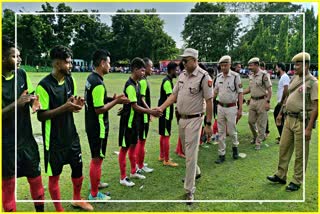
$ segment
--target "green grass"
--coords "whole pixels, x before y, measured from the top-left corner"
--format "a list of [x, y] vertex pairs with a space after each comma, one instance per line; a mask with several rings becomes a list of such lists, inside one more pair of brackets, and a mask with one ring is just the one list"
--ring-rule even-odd
[[[274, 185], [266, 180], [266, 175], [271, 175], [277, 170], [278, 154], [278, 146], [274, 141], [278, 135], [272, 112], [269, 112], [270, 137], [263, 143], [261, 151], [256, 151], [250, 143], [251, 133], [247, 121], [249, 116], [243, 115], [237, 127], [240, 144], [239, 148], [240, 152], [248, 154], [246, 158], [233, 161], [230, 140], [227, 140], [227, 149], [226, 162], [219, 166], [213, 162], [217, 157], [217, 145], [212, 145], [208, 148], [200, 148], [199, 155], [199, 162], [202, 172], [202, 176], [196, 184], [197, 189], [195, 196], [197, 200], [301, 200], [303, 191], [287, 193], [283, 185]], [[118, 136], [119, 118], [116, 114], [117, 110], [121, 106], [117, 106], [110, 111], [110, 131], [106, 157], [103, 163], [102, 172], [102, 180], [109, 183], [109, 187], [102, 191], [110, 191], [113, 200], [182, 200], [184, 193], [183, 184], [180, 179], [184, 177], [185, 170], [184, 159], [178, 157], [174, 152], [177, 143], [178, 135], [176, 122], [174, 119], [171, 140], [170, 157], [181, 165], [177, 168], [164, 167], [157, 159], [159, 152], [159, 135], [157, 134], [158, 120], [154, 120], [151, 124], [146, 146], [147, 151], [145, 160], [155, 171], [151, 174], [146, 174], [147, 180], [134, 180], [136, 186], [129, 188], [119, 185], [119, 169], [117, 157], [113, 152], [118, 150]], [[318, 211], [318, 169], [317, 158], [318, 150], [317, 131], [313, 130], [306, 180], [306, 199], [304, 203], [283, 203], [278, 202], [268, 203], [196, 203], [191, 206], [187, 206], [183, 203], [150, 203], [97, 203], [93, 204], [96, 211], [207, 211], [221, 212], [226, 211], [262, 211], [266, 212], [273, 211]], [[82, 190], [82, 196], [86, 198], [88, 194], [90, 152], [84, 125], [84, 109], [79, 113], [74, 115], [76, 125], [81, 141], [83, 162], [84, 166], [83, 173], [85, 177]], [[105, 76], [105, 83], [110, 97], [115, 93], [121, 93], [124, 85], [129, 76], [128, 74], [110, 74]], [[70, 166], [65, 166], [60, 178], [60, 187], [62, 199], [67, 200], [72, 199], [72, 185], [70, 177]], [[152, 106], [156, 105], [160, 94], [159, 89], [163, 76], [150, 76], [149, 81], [151, 86]], [[26, 178], [19, 178], [18, 183], [18, 199], [31, 199]], [[84, 94], [84, 86], [88, 73], [73, 73], [77, 82], [79, 95]], [[34, 211], [33, 203], [17, 203], [17, 211]], [[41, 127], [34, 114], [32, 115], [33, 129], [35, 135], [41, 135]], [[31, 81], [35, 86], [46, 73], [29, 73]], [[271, 102], [272, 110], [276, 104], [277, 81], [273, 81], [273, 96]], [[47, 200], [51, 200], [48, 190], [48, 177], [43, 173], [43, 179], [45, 187], [45, 196]], [[75, 209], [68, 203], [63, 204], [66, 211], [80, 211]], [[54, 211], [53, 203], [46, 203], [45, 211]], [[293, 174], [293, 161], [291, 161], [288, 176], [289, 180]], [[248, 84], [248, 79], [243, 79], [244, 89]], [[43, 156], [43, 145], [39, 145], [41, 157]], [[127, 158], [127, 173], [129, 173], [130, 164]], [[40, 163], [43, 171], [43, 157]], [[243, 111], [248, 112], [246, 104]]]

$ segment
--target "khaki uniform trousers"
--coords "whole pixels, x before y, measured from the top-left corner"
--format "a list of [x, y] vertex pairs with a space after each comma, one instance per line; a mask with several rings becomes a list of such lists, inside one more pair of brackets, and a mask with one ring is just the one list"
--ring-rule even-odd
[[199, 145], [199, 141], [201, 134], [202, 123], [204, 118], [202, 117], [196, 117], [198, 118], [186, 119], [179, 119], [179, 135], [181, 139], [182, 147], [183, 151], [185, 155], [186, 165], [186, 174], [185, 178], [184, 187], [187, 193], [194, 193], [196, 188], [195, 185], [195, 178], [196, 174], [200, 174], [201, 172], [199, 166], [197, 165], [198, 157]]
[[[290, 160], [292, 156], [294, 149], [295, 151], [294, 173], [292, 182], [300, 186], [303, 182], [303, 122], [296, 118], [288, 116], [286, 118], [281, 136], [280, 143], [279, 157], [278, 170], [276, 174], [280, 179], [286, 180], [287, 176], [288, 168]], [[309, 143], [308, 140], [305, 144], [305, 169], [307, 168], [307, 164], [309, 152]]]
[[225, 142], [226, 136], [226, 130], [232, 139], [233, 147], [238, 147], [239, 142], [238, 141], [237, 135], [236, 124], [237, 110], [238, 112], [237, 106], [231, 107], [223, 107], [220, 105], [218, 105], [218, 114], [217, 121], [218, 125], [219, 143], [219, 150], [218, 148], [219, 155], [225, 155], [226, 151], [226, 146]]
[[249, 126], [253, 135], [254, 139], [256, 139], [256, 145], [260, 145], [263, 140], [264, 140], [265, 136], [266, 124], [267, 126], [268, 113], [265, 109], [265, 105], [266, 101], [264, 99], [256, 100], [251, 99], [250, 102], [249, 109], [249, 113], [248, 120]]

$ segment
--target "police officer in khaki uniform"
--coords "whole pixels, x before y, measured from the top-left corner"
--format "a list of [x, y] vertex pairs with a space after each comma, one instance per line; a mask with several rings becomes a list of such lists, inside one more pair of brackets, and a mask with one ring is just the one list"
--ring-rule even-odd
[[[294, 191], [298, 190], [303, 182], [303, 163], [305, 158], [305, 170], [307, 165], [309, 150], [309, 144], [312, 132], [318, 113], [318, 80], [309, 73], [310, 54], [303, 52], [293, 56], [292, 62], [294, 63], [295, 75], [291, 81], [288, 88], [289, 94], [285, 103], [284, 108], [286, 110], [280, 112], [276, 120], [280, 123], [283, 112], [284, 112], [285, 120], [283, 130], [281, 135], [280, 144], [278, 169], [275, 175], [266, 177], [269, 180], [276, 183], [286, 184], [288, 166], [294, 150], [295, 150], [294, 175], [292, 180], [286, 188], [286, 191]], [[303, 111], [303, 94], [305, 94], [305, 111]], [[303, 129], [305, 129], [305, 144], [303, 140]], [[303, 155], [303, 145], [305, 145], [305, 155]], [[305, 117], [305, 127], [303, 127], [303, 118]], [[305, 74], [305, 83], [302, 79]]]
[[179, 75], [178, 81], [174, 87], [172, 94], [167, 99], [159, 108], [162, 111], [168, 106], [176, 102], [177, 109], [179, 120], [179, 134], [186, 159], [186, 176], [184, 184], [184, 187], [187, 193], [185, 198], [189, 201], [187, 203], [189, 206], [194, 198], [195, 186], [195, 177], [200, 175], [200, 169], [197, 163], [198, 158], [199, 142], [203, 119], [204, 111], [206, 111], [206, 124], [204, 130], [207, 136], [207, 139], [211, 139], [212, 132], [211, 128], [212, 112], [212, 101], [213, 93], [212, 80], [208, 73], [198, 66], [198, 51], [191, 48], [186, 48], [182, 57], [182, 61], [185, 67], [185, 69], [183, 73]]
[[[232, 139], [233, 147], [233, 158], [238, 159], [238, 142], [236, 126], [236, 120], [240, 119], [242, 114], [243, 92], [242, 86], [239, 74], [235, 72], [230, 69], [231, 65], [231, 57], [226, 55], [220, 58], [219, 63], [222, 72], [218, 74], [215, 82], [214, 91], [214, 100], [219, 94], [218, 109], [218, 119], [219, 147], [218, 152], [220, 157], [214, 162], [219, 164], [225, 161], [226, 146], [225, 142], [226, 134], [226, 126], [229, 135]], [[239, 110], [237, 107], [237, 102], [239, 99]]]
[[261, 143], [265, 138], [265, 133], [267, 122], [268, 117], [267, 112], [270, 108], [270, 101], [272, 94], [272, 85], [269, 76], [266, 71], [261, 70], [259, 66], [260, 62], [259, 58], [255, 57], [248, 61], [249, 69], [252, 73], [249, 77], [249, 89], [244, 90], [243, 94], [247, 94], [250, 93], [251, 95], [249, 107], [249, 117], [248, 121], [251, 131], [253, 135], [253, 139], [251, 143], [256, 145], [255, 148], [256, 150], [260, 150]]

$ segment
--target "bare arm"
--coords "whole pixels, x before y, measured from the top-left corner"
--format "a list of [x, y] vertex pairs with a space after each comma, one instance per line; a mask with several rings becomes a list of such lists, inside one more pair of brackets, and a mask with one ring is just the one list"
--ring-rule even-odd
[[154, 110], [150, 109], [144, 108], [140, 106], [136, 103], [131, 103], [132, 108], [137, 112], [142, 113], [146, 113], [152, 115], [156, 117], [160, 117], [162, 114], [162, 112], [156, 109], [152, 109]]
[[[100, 108], [95, 108], [95, 109], [96, 114], [102, 114], [108, 111], [116, 105], [119, 104], [126, 104], [130, 102], [127, 97], [123, 94], [122, 94], [118, 96], [114, 96], [114, 100], [113, 97], [111, 102], [109, 102], [102, 107]], [[111, 98], [110, 99], [111, 101]]]
[[283, 104], [285, 100], [288, 95], [288, 85], [285, 85], [284, 88], [282, 97], [281, 102], [281, 104]]
[[250, 92], [250, 88], [248, 88], [243, 91], [243, 95], [249, 94]]
[[318, 103], [316, 99], [315, 102], [314, 100], [312, 104], [313, 110], [311, 112], [309, 121], [305, 130], [305, 139], [306, 141], [310, 141], [313, 127], [314, 123], [315, 122], [318, 115]]
[[159, 107], [161, 110], [162, 111], [168, 107], [169, 106], [176, 102], [177, 98], [178, 97], [174, 94], [171, 94], [163, 104]]
[[307, 125], [306, 129], [312, 129], [313, 127], [314, 122], [315, 122], [318, 115], [318, 101], [316, 100], [317, 101], [313, 101], [312, 106], [312, 111], [311, 111], [309, 123]]
[[146, 102], [145, 100], [145, 96], [142, 96], [142, 100], [141, 98], [143, 106], [148, 109], [150, 108]]
[[205, 122], [211, 122], [212, 120], [213, 104], [213, 98], [209, 98], [211, 99], [207, 99], [206, 102], [206, 119], [207, 121]]

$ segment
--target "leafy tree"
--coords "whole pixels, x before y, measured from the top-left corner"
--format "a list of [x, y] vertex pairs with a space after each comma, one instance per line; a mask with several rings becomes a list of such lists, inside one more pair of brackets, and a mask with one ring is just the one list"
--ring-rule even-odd
[[5, 35], [10, 36], [8, 37], [13, 38], [16, 36], [14, 35], [15, 29], [15, 15], [14, 11], [13, 11], [9, 9], [4, 9], [3, 13], [2, 24], [2, 34]]
[[[227, 54], [234, 49], [234, 45], [238, 35], [240, 31], [239, 26], [240, 19], [234, 15], [191, 15], [193, 14], [187, 16], [184, 23], [185, 27], [182, 33], [183, 38], [185, 42], [185, 47], [191, 47], [199, 50], [200, 61], [216, 61], [223, 55]], [[216, 4], [210, 3], [197, 3], [193, 9], [191, 9], [191, 12], [225, 12], [225, 7], [221, 3]]]
[[[164, 59], [171, 59], [176, 57], [178, 53], [175, 42], [173, 39], [164, 32], [163, 27], [164, 23], [158, 15], [151, 14], [149, 15], [143, 14], [135, 15], [131, 15], [118, 15], [112, 16], [112, 36], [113, 40], [110, 44], [114, 61], [125, 59], [131, 59], [138, 56], [151, 58], [155, 63]], [[138, 10], [130, 11], [118, 10], [118, 12], [141, 12]], [[145, 12], [156, 12], [155, 8], [150, 10], [145, 10]]]

